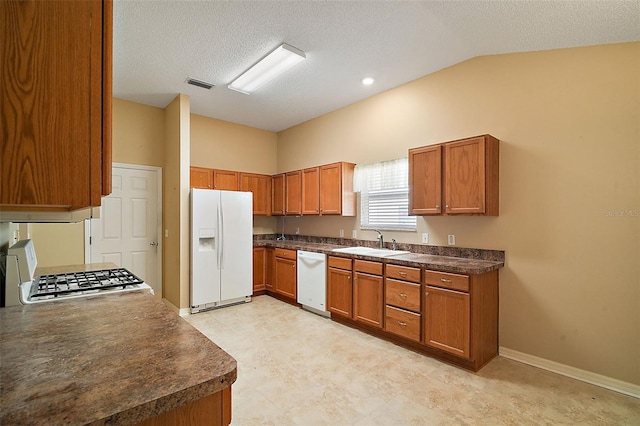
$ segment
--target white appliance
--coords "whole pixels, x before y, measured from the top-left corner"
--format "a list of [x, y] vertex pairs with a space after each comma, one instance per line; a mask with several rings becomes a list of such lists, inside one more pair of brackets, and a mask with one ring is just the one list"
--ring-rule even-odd
[[66, 300], [72, 298], [111, 294], [134, 291], [145, 291], [153, 294], [151, 287], [127, 270], [123, 268], [92, 270], [89, 266], [86, 270], [42, 275], [34, 277], [37, 264], [37, 259], [32, 239], [20, 240], [9, 249], [6, 258], [5, 307], [27, 304]]
[[253, 242], [253, 209], [251, 192], [224, 191], [193, 188], [191, 192], [191, 251], [190, 290], [191, 314], [205, 310], [250, 301], [253, 288], [252, 254]]
[[297, 302], [301, 304], [305, 309], [323, 316], [329, 316], [326, 306], [326, 254], [320, 253], [298, 250], [297, 253]]

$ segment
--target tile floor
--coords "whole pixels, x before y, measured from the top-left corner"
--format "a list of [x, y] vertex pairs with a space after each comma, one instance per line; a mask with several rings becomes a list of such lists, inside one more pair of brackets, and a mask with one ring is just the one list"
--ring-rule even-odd
[[495, 359], [477, 373], [472, 373], [416, 353], [266, 296], [258, 296], [250, 303], [192, 315], [187, 320], [238, 360], [238, 378], [233, 387], [233, 426], [255, 425], [522, 425], [640, 425], [640, 400], [500, 357]]

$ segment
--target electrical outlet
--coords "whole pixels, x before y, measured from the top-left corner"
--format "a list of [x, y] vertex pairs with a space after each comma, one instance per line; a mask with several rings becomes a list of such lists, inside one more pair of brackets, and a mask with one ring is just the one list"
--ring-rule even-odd
[[448, 237], [448, 245], [455, 245], [455, 235], [451, 234], [449, 234]]
[[357, 238], [357, 230], [352, 230], [352, 238], [355, 238], [353, 239]]
[[165, 238], [168, 238], [169, 236], [169, 230], [167, 229], [165, 229]]
[[298, 227], [297, 226], [295, 234], [298, 235], [299, 235], [300, 231], [300, 228]]
[[424, 244], [428, 244], [429, 242], [429, 234], [427, 233], [422, 233], [422, 243]]
[[341, 238], [345, 237], [344, 236], [344, 229], [340, 229], [339, 232], [340, 239]]

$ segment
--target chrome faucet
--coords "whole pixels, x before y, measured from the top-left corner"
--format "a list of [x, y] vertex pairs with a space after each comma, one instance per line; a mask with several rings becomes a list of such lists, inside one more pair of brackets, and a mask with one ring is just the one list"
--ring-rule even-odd
[[378, 245], [380, 249], [383, 249], [384, 247], [383, 234], [378, 230], [374, 230], [378, 235], [377, 237], [378, 241]]
[[395, 239], [392, 239], [392, 250], [396, 250], [397, 248], [397, 243]]

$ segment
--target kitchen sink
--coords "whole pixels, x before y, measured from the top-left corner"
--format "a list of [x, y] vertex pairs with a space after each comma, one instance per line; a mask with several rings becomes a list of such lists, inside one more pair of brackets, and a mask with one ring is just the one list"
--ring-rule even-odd
[[406, 254], [410, 253], [409, 251], [395, 250], [385, 249], [366, 247], [350, 247], [334, 249], [331, 251], [337, 252], [377, 257], [385, 257]]

